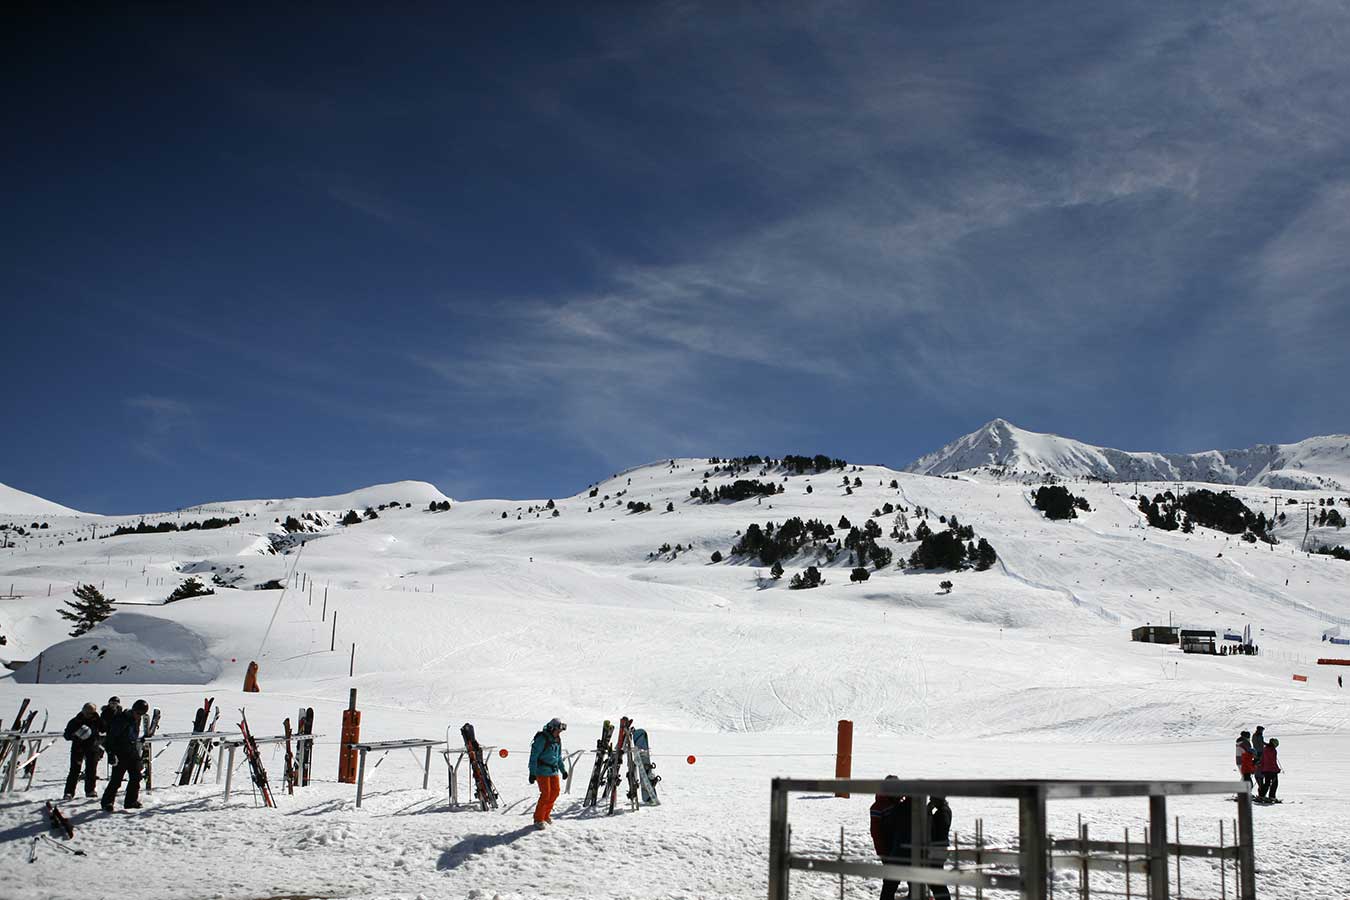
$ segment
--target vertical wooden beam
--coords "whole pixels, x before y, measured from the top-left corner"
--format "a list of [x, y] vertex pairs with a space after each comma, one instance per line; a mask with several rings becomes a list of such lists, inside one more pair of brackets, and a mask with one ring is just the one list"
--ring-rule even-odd
[[1166, 853], [1167, 847], [1166, 796], [1162, 795], [1150, 795], [1149, 800], [1148, 867], [1149, 900], [1168, 900], [1169, 888]]
[[788, 900], [789, 893], [788, 842], [788, 793], [781, 785], [780, 779], [774, 778], [771, 783], [770, 826], [769, 845], [769, 872], [768, 895], [769, 900]]
[[1256, 900], [1254, 861], [1254, 846], [1251, 796], [1247, 793], [1238, 795], [1238, 855], [1239, 885], [1238, 900]]
[[1045, 794], [1041, 788], [1034, 785], [1028, 787], [1019, 800], [1019, 868], [1022, 881], [1022, 897], [1026, 900], [1049, 900], [1049, 874], [1047, 847], [1047, 819]]

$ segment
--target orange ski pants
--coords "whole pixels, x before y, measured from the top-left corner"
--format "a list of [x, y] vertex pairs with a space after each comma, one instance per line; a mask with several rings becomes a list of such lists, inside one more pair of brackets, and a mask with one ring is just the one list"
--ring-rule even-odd
[[534, 822], [539, 823], [550, 819], [552, 809], [560, 793], [561, 787], [561, 779], [559, 775], [537, 777], [536, 781], [540, 791], [540, 796], [534, 814]]

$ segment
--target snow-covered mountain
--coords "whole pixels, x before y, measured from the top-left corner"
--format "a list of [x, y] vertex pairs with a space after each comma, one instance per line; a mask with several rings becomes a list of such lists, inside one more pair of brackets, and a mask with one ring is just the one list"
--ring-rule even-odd
[[1315, 436], [1293, 444], [1261, 444], [1245, 449], [1203, 451], [1189, 454], [1130, 451], [1101, 447], [1057, 435], [1028, 431], [999, 418], [904, 467], [906, 472], [939, 475], [980, 469], [995, 469], [1013, 478], [1032, 478], [1048, 475], [1070, 478], [1084, 477], [1113, 480], [1188, 481], [1292, 489], [1345, 490], [1350, 483], [1350, 435]]
[[0, 483], [0, 515], [27, 515], [31, 514], [48, 515], [83, 515], [77, 511], [40, 497]]

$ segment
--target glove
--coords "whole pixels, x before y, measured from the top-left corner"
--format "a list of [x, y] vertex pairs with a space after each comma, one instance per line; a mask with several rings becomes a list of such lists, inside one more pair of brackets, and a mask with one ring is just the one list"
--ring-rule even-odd
[[532, 774], [528, 775], [528, 780], [530, 784], [536, 784], [536, 776]]
[[565, 769], [560, 768], [560, 776], [565, 779], [569, 776]]

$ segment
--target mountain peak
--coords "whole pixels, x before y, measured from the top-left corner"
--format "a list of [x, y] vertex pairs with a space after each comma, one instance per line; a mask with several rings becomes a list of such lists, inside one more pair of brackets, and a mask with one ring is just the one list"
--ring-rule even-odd
[[1027, 431], [1000, 417], [904, 467], [907, 472], [938, 475], [980, 469], [994, 469], [999, 476], [1025, 480], [1047, 476], [1109, 480], [1192, 481], [1303, 490], [1344, 490], [1350, 483], [1350, 440], [1342, 435], [1314, 437], [1292, 444], [1258, 444], [1246, 449], [1205, 451], [1191, 454], [1125, 451], [1098, 446], [1053, 434]]

